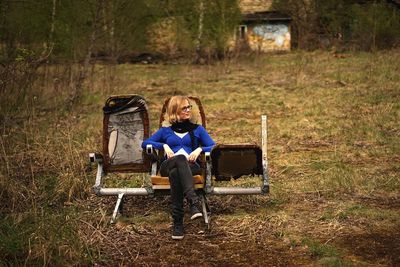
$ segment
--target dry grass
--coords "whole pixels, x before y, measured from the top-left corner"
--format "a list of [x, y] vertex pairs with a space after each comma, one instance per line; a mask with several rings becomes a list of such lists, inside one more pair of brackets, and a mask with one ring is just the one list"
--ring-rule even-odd
[[[326, 52], [295, 52], [290, 54], [257, 56], [205, 66], [179, 65], [97, 65], [87, 83], [80, 103], [72, 111], [66, 108], [65, 101], [68, 97], [68, 82], [59, 66], [50, 67], [37, 81], [18, 113], [2, 114], [0, 146], [1, 164], [0, 170], [1, 230], [3, 243], [0, 247], [0, 256], [6, 265], [73, 265], [77, 260], [84, 265], [174, 264], [196, 264], [203, 260], [203, 265], [242, 264], [259, 265], [260, 254], [267, 255], [275, 265], [313, 265], [344, 266], [348, 264], [389, 266], [400, 264], [397, 252], [389, 247], [397, 246], [399, 221], [400, 167], [400, 88], [400, 50], [372, 54], [353, 53], [339, 59]], [[107, 224], [115, 199], [99, 199], [89, 195], [90, 187], [94, 182], [94, 170], [88, 169], [86, 153], [101, 150], [102, 104], [110, 94], [140, 93], [149, 101], [151, 128], [156, 131], [159, 114], [164, 98], [176, 93], [200, 96], [206, 111], [208, 130], [218, 143], [260, 142], [260, 115], [267, 114], [269, 122], [269, 162], [271, 182], [270, 197], [210, 197], [213, 212], [213, 231], [203, 234], [201, 225], [188, 223], [186, 240], [180, 245], [169, 239], [168, 198], [130, 198], [125, 205], [126, 216], [115, 227]], [[144, 175], [107, 179], [107, 186], [121, 185], [138, 186], [145, 184]], [[189, 247], [195, 255], [185, 254], [179, 246]], [[373, 241], [374, 254], [366, 249]], [[348, 241], [353, 237], [356, 242], [352, 247]], [[246, 180], [237, 180], [236, 184], [247, 184]], [[207, 248], [207, 252], [199, 250], [198, 246]]]

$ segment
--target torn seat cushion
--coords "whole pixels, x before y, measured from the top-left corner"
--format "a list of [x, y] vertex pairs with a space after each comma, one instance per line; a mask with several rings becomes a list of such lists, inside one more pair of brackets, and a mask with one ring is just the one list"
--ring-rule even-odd
[[249, 175], [262, 175], [263, 171], [262, 166], [262, 152], [261, 148], [257, 145], [253, 144], [217, 144], [211, 152], [212, 168], [212, 173], [216, 178], [217, 181], [228, 181], [232, 178], [236, 179], [242, 176]]

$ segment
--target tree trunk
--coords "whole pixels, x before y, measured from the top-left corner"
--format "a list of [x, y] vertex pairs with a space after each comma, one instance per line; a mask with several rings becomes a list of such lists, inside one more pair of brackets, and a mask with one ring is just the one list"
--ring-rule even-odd
[[202, 58], [202, 38], [203, 32], [204, 8], [204, 4], [203, 0], [200, 0], [199, 3], [199, 16], [198, 33], [196, 43], [196, 63], [200, 63]]

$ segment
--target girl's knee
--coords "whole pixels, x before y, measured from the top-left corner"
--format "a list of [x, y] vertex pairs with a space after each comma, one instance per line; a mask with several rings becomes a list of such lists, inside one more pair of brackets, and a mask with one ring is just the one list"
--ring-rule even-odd
[[176, 161], [182, 162], [182, 161], [186, 162], [187, 160], [186, 156], [185, 156], [181, 154], [176, 156], [175, 155]]
[[170, 180], [173, 179], [179, 179], [179, 174], [176, 168], [174, 168], [171, 170], [170, 171], [168, 176]]

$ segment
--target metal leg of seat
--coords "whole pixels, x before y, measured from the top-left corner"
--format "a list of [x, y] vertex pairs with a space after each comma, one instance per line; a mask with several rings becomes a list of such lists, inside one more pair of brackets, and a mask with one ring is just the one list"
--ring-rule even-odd
[[122, 199], [124, 195], [124, 193], [120, 193], [119, 195], [118, 193], [118, 199], [116, 204], [114, 210], [110, 223], [115, 223], [118, 212], [119, 214], [119, 209]]
[[202, 210], [205, 224], [207, 225], [207, 228], [210, 228], [211, 213], [209, 208], [207, 200], [204, 194], [201, 195], [202, 203]]

